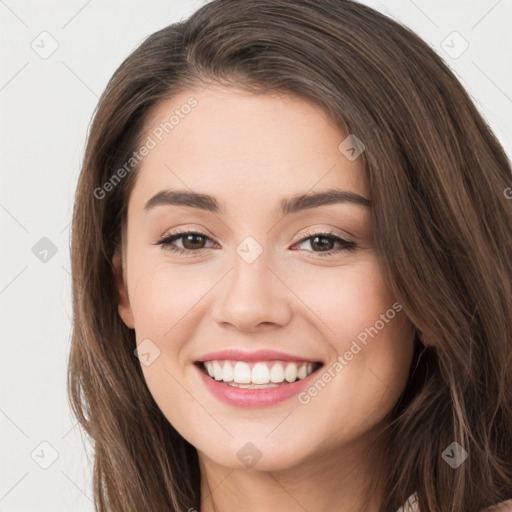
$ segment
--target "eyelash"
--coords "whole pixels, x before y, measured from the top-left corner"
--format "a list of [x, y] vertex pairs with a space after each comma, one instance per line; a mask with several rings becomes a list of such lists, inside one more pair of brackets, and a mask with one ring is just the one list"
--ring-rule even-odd
[[[309, 251], [314, 252], [320, 257], [329, 256], [342, 251], [353, 251], [357, 248], [357, 244], [341, 237], [332, 231], [320, 232], [314, 233], [306, 232], [304, 237], [293, 245], [301, 244], [315, 237], [319, 237], [331, 239], [340, 244], [341, 248], [338, 250], [332, 250], [324, 252]], [[205, 238], [211, 241], [211, 238], [201, 232], [193, 231], [186, 231], [184, 232], [171, 233], [160, 240], [154, 245], [162, 245], [164, 250], [168, 250], [186, 256], [195, 256], [198, 251], [209, 249], [207, 248], [199, 249], [195, 250], [183, 249], [172, 245], [172, 242], [183, 238], [188, 235], [197, 235]]]

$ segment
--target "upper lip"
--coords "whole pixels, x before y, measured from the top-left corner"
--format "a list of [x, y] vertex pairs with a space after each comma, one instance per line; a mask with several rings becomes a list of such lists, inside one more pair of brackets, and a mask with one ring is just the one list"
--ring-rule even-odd
[[265, 349], [248, 352], [238, 349], [226, 349], [205, 354], [198, 359], [197, 362], [201, 362], [215, 360], [226, 360], [251, 361], [284, 360], [284, 361], [307, 362], [315, 363], [322, 362], [317, 359], [311, 359], [311, 358], [294, 355], [278, 351]]

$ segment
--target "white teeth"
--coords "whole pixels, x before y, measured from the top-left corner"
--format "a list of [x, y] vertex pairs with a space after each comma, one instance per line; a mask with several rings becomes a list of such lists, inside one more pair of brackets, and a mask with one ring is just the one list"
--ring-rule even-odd
[[280, 383], [284, 381], [284, 370], [282, 365], [280, 364], [274, 364], [271, 369], [270, 372], [270, 379], [272, 383]]
[[235, 365], [233, 373], [233, 379], [236, 383], [243, 384], [247, 384], [251, 383], [251, 370], [248, 364], [242, 361], [238, 361]]
[[276, 387], [279, 385], [277, 384], [271, 384], [273, 383], [267, 384], [260, 384], [262, 385], [254, 384], [238, 384], [234, 382], [230, 382], [225, 384], [234, 387], [249, 389], [265, 389], [271, 387]]
[[307, 364], [303, 364], [298, 368], [297, 377], [300, 379], [302, 379], [306, 377], [307, 375]]
[[285, 379], [289, 382], [293, 382], [296, 380], [297, 376], [297, 365], [294, 363], [289, 363], [286, 367], [284, 373]]
[[218, 381], [222, 381], [236, 387], [240, 387], [257, 389], [295, 382], [296, 380], [305, 378], [312, 373], [315, 368], [314, 363], [306, 362], [301, 363], [281, 361], [268, 361], [256, 362], [251, 366], [245, 361], [216, 360], [203, 362], [203, 364], [209, 376]]
[[229, 382], [234, 380], [233, 377], [233, 366], [225, 362], [223, 368], [223, 381], [225, 382]]
[[252, 377], [251, 379], [253, 384], [268, 384], [270, 377], [270, 371], [267, 365], [263, 362], [259, 362], [254, 365], [252, 372]]
[[210, 377], [214, 377], [213, 363], [210, 361], [208, 361], [204, 363], [204, 364]]
[[218, 361], [213, 361], [213, 366], [214, 376], [215, 380], [222, 380], [223, 378], [223, 372], [221, 367]]

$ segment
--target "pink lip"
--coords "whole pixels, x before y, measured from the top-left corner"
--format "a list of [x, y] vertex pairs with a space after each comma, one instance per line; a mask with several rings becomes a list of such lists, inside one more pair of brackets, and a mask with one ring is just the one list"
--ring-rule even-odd
[[317, 371], [315, 371], [305, 378], [294, 382], [264, 389], [250, 389], [233, 387], [215, 380], [203, 372], [200, 364], [194, 364], [203, 382], [212, 395], [221, 401], [230, 405], [242, 407], [262, 407], [274, 405], [298, 394], [316, 378]]
[[314, 363], [319, 361], [308, 358], [291, 355], [286, 353], [272, 350], [259, 350], [251, 352], [247, 352], [237, 349], [228, 349], [226, 350], [216, 351], [204, 355], [196, 361], [201, 362], [215, 360], [237, 360], [249, 362], [255, 361], [279, 360], [297, 362], [310, 362]]

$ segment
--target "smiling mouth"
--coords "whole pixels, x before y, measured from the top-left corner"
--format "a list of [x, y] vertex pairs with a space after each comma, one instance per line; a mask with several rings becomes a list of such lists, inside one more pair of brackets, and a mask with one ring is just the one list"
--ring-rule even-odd
[[277, 360], [273, 361], [249, 362], [237, 360], [213, 360], [209, 361], [199, 361], [195, 363], [201, 370], [213, 380], [234, 387], [250, 389], [263, 389], [285, 385], [301, 380], [309, 376], [324, 365], [320, 362], [297, 362]]

